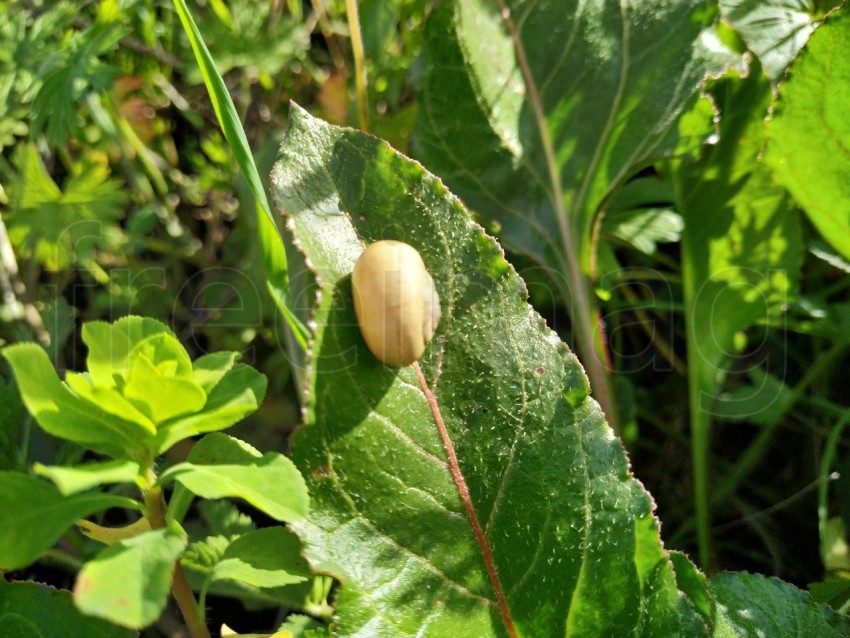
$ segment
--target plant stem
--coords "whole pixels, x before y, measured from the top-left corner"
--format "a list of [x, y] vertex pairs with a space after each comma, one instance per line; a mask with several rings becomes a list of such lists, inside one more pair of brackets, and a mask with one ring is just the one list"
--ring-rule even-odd
[[590, 235], [572, 227], [581, 224], [579, 214], [570, 215], [566, 209], [560, 171], [541, 96], [527, 59], [519, 31], [511, 18], [509, 9], [503, 0], [498, 0], [503, 20], [513, 41], [518, 64], [523, 76], [528, 96], [528, 101], [533, 111], [546, 161], [548, 176], [552, 189], [552, 202], [559, 227], [561, 243], [566, 261], [562, 272], [567, 281], [558, 283], [563, 299], [569, 302], [569, 313], [573, 324], [578, 350], [590, 381], [593, 397], [598, 401], [608, 423], [616, 433], [620, 435], [619, 418], [609, 372], [610, 366], [599, 308], [595, 303], [592, 285], [581, 264], [581, 248], [585, 239], [590, 240]]
[[[179, 608], [192, 638], [211, 638], [210, 634], [199, 614], [199, 607], [179, 560], [175, 564], [172, 581], [172, 593]], [[166, 503], [161, 489], [155, 485], [156, 478], [153, 470], [149, 468], [145, 477], [146, 486], [143, 492], [148, 517], [153, 529], [161, 529], [167, 526], [166, 515]]]
[[346, 8], [353, 53], [360, 129], [366, 132], [370, 131], [366, 85], [366, 79], [365, 56], [360, 26], [356, 0], [346, 0]]

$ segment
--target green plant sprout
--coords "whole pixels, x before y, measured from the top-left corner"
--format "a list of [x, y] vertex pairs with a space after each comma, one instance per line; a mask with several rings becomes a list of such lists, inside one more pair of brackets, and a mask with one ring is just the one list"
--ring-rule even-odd
[[[293, 522], [308, 512], [308, 497], [304, 481], [290, 460], [278, 452], [261, 453], [241, 440], [219, 433], [259, 408], [268, 385], [264, 375], [239, 361], [238, 352], [217, 352], [192, 359], [167, 326], [149, 318], [127, 316], [112, 323], [92, 322], [83, 325], [82, 338], [88, 348], [87, 373], [68, 372], [61, 382], [44, 349], [33, 343], [21, 343], [2, 350], [14, 373], [24, 404], [44, 431], [110, 459], [74, 466], [34, 466], [35, 474], [50, 480], [15, 472], [0, 472], [0, 508], [5, 522], [0, 530], [0, 570], [18, 570], [35, 562], [75, 525], [85, 535], [107, 546], [83, 564], [72, 594], [79, 611], [134, 630], [154, 623], [163, 612], [171, 591], [193, 638], [209, 637], [204, 617], [206, 593], [214, 582], [229, 581], [259, 590], [312, 585], [313, 578], [299, 551], [297, 538], [283, 526], [256, 529], [246, 516], [240, 525], [213, 529], [214, 535], [191, 543], [182, 522], [193, 499], [240, 498], [278, 522]], [[104, 527], [85, 518], [112, 507], [138, 511], [142, 516], [123, 527]], [[186, 459], [157, 475], [157, 460], [176, 443], [203, 434]], [[199, 575], [200, 603], [196, 600], [183, 566]], [[103, 490], [111, 485], [134, 485], [141, 498], [125, 497], [123, 488]], [[219, 523], [234, 511], [218, 508]], [[175, 486], [169, 503], [165, 500], [164, 487]], [[320, 613], [320, 599], [311, 611]]]

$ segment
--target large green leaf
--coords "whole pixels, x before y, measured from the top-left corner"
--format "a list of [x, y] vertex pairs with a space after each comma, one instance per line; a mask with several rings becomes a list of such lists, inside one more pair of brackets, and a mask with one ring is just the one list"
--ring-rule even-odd
[[111, 545], [86, 564], [78, 576], [74, 589], [74, 596], [77, 607], [86, 614], [103, 618], [121, 626], [139, 628], [149, 625], [157, 619], [167, 604], [174, 568], [177, 560], [187, 543], [186, 534], [175, 524], [172, 528], [153, 530]]
[[847, 116], [847, 105], [850, 100], [850, 56], [846, 55], [847, 45], [850, 40], [850, 9], [845, 7], [837, 11], [818, 29], [791, 68], [790, 77], [781, 89], [772, 120], [769, 124], [769, 142], [766, 160], [775, 171], [776, 180], [788, 189], [826, 240], [846, 259], [850, 259], [850, 141], [850, 120]]
[[718, 637], [748, 638], [752, 636], [787, 636], [829, 638], [838, 638], [850, 635], [850, 618], [836, 613], [826, 605], [814, 603], [809, 594], [777, 579], [748, 573], [722, 573], [715, 576], [710, 583], [710, 591], [715, 600], [718, 618], [714, 635]]
[[0, 475], [0, 517], [4, 521], [0, 528], [0, 569], [11, 570], [27, 566], [39, 558], [43, 552], [50, 548], [76, 520], [111, 507], [140, 508], [140, 504], [131, 499], [107, 494], [87, 493], [64, 496], [52, 484], [21, 473], [2, 471]]
[[513, 0], [485, 1], [440, 1], [430, 16], [425, 37], [422, 86], [414, 150], [469, 206], [501, 223], [504, 244], [531, 257], [547, 271], [571, 314], [576, 342], [597, 397], [609, 418], [616, 416], [606, 374], [602, 329], [589, 282], [594, 249], [593, 228], [604, 199], [642, 164], [653, 158], [669, 156], [695, 147], [707, 132], [704, 126], [693, 128], [678, 118], [697, 101], [699, 81], [708, 71], [717, 71], [728, 61], [712, 32], [703, 29], [713, 15], [709, 4], [701, 1], [660, 2], [649, 0], [586, 2], [543, 0], [530, 4]]
[[[629, 470], [626, 455], [591, 398], [579, 361], [527, 304], [524, 287], [494, 241], [486, 236], [436, 178], [373, 137], [323, 124], [293, 105], [289, 131], [273, 174], [272, 194], [277, 207], [291, 215], [295, 233], [322, 285], [311, 357], [306, 427], [293, 437], [293, 458], [307, 479], [313, 504], [306, 520], [292, 524], [306, 542], [313, 567], [340, 575], [343, 584], [336, 601], [336, 635], [405, 636], [704, 635], [705, 624], [677, 586], [669, 558], [661, 547], [651, 499]], [[405, 240], [420, 251], [442, 298], [443, 316], [436, 336], [420, 362], [456, 458], [452, 460], [413, 368], [390, 369], [372, 358], [359, 333], [351, 304], [350, 272], [365, 243], [384, 238]], [[462, 498], [455, 472], [464, 477], [469, 499]]]
[[[0, 636], [7, 638], [22, 638], [29, 635], [41, 638], [130, 638], [138, 634], [133, 631], [112, 625], [100, 619], [86, 616], [75, 607], [70, 593], [37, 583], [31, 582], [6, 583], [4, 579], [0, 579]], [[14, 633], [11, 622], [17, 622], [17, 627], [28, 625], [33, 633]]]
[[709, 426], [719, 388], [735, 352], [737, 334], [757, 321], [779, 317], [796, 286], [803, 254], [797, 217], [787, 192], [774, 184], [770, 170], [759, 159], [765, 143], [764, 122], [772, 95], [769, 81], [756, 66], [745, 80], [730, 75], [713, 85], [712, 92], [721, 112], [719, 142], [708, 148], [698, 163], [681, 162], [672, 167], [677, 207], [686, 222], [682, 242], [683, 288], [686, 312], [692, 443], [701, 564], [706, 568], [708, 559], [708, 452]]
[[230, 497], [241, 498], [277, 520], [290, 521], [302, 518], [307, 512], [309, 505], [307, 491], [302, 477], [289, 459], [278, 453], [270, 452], [263, 455], [248, 444], [220, 433], [214, 433], [205, 437], [194, 446], [187, 462], [177, 464], [165, 471], [158, 481], [163, 485], [175, 480], [196, 495], [210, 499]]

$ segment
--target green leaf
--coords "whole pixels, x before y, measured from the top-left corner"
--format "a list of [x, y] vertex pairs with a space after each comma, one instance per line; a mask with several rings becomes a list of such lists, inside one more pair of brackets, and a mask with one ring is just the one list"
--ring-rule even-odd
[[63, 270], [79, 259], [91, 259], [96, 248], [105, 247], [118, 248], [123, 235], [116, 222], [122, 217], [127, 199], [127, 192], [118, 181], [108, 177], [108, 166], [103, 162], [84, 162], [60, 189], [49, 175], [35, 146], [31, 144], [21, 146], [15, 156], [19, 179], [11, 183], [9, 214], [4, 216], [10, 240], [23, 256], [53, 271]]
[[197, 572], [207, 575], [211, 575], [214, 568], [221, 558], [230, 541], [226, 536], [214, 535], [191, 543], [181, 557], [181, 563], [186, 567]]
[[850, 579], [844, 578], [828, 578], [825, 581], [808, 584], [808, 589], [812, 597], [815, 601], [824, 603], [835, 609], [840, 609], [850, 601]]
[[[716, 604], [718, 627], [727, 632], [722, 635], [739, 637], [762, 636], [809, 636], [821, 638], [837, 638], [850, 635], [850, 619], [835, 612], [825, 605], [813, 602], [808, 594], [781, 580], [742, 572], [717, 574], [711, 581], [710, 590]], [[719, 629], [714, 634], [721, 635]]]
[[270, 452], [263, 455], [246, 443], [220, 433], [213, 433], [205, 437], [194, 446], [187, 462], [177, 464], [164, 472], [159, 479], [159, 485], [166, 485], [175, 480], [198, 496], [210, 499], [231, 497], [243, 499], [276, 520], [290, 522], [301, 518], [308, 512], [308, 497], [304, 480], [290, 460], [278, 453]]
[[[136, 632], [109, 624], [100, 619], [83, 615], [74, 605], [70, 592], [55, 589], [48, 586], [32, 582], [7, 583], [4, 579], [0, 579], [0, 634], [6, 638], [31, 635], [48, 638], [130, 638], [137, 636]], [[17, 627], [26, 626], [33, 634], [22, 633], [18, 634], [10, 630], [10, 623], [17, 623]]]
[[846, 118], [846, 106], [850, 96], [850, 57], [842, 54], [850, 37], [850, 11], [846, 7], [837, 11], [818, 29], [791, 68], [790, 77], [781, 88], [768, 129], [770, 138], [765, 161], [775, 170], [775, 179], [788, 189], [822, 235], [845, 259], [850, 259], [850, 180], [846, 179], [850, 171], [850, 118]]
[[249, 516], [239, 511], [232, 502], [221, 500], [205, 500], [198, 503], [201, 514], [209, 529], [212, 534], [219, 534], [229, 538], [247, 533], [257, 528]]
[[219, 352], [202, 356], [194, 362], [193, 367], [192, 377], [195, 382], [202, 387], [205, 393], [210, 394], [213, 389], [216, 385], [233, 367], [239, 358], [239, 354], [235, 352]]
[[[175, 339], [167, 335], [157, 335], [140, 343], [130, 356], [130, 368], [125, 379], [123, 394], [133, 405], [157, 424], [188, 414], [193, 414], [204, 408], [207, 398], [203, 389], [190, 378], [182, 378], [163, 370], [144, 354], [139, 352], [137, 348], [147, 346], [151, 340], [163, 341], [168, 339], [186, 355], [185, 351]], [[189, 363], [187, 354], [185, 362]]]
[[576, 345], [598, 400], [616, 428], [616, 409], [606, 365], [607, 356], [590, 278], [595, 249], [594, 228], [601, 205], [639, 167], [652, 159], [693, 152], [710, 131], [701, 123], [697, 130], [679, 116], [690, 111], [698, 99], [700, 79], [709, 72], [719, 72], [730, 60], [713, 31], [706, 28], [714, 16], [711, 8], [702, 1], [594, 3], [567, 10], [563, 2], [545, 0], [531, 4], [510, 0], [492, 2], [456, 1], [437, 2], [426, 26], [419, 114], [412, 146], [416, 155], [474, 210], [501, 223], [501, 240], [514, 251], [527, 255], [548, 272], [566, 307], [570, 310]]
[[294, 638], [332, 638], [332, 635], [328, 627], [320, 623], [311, 617], [297, 614], [292, 614], [286, 618], [286, 620], [278, 629], [291, 632]]
[[262, 588], [278, 587], [302, 582], [313, 579], [305, 560], [300, 556], [299, 540], [293, 533], [282, 527], [270, 527], [246, 533], [232, 541], [227, 547], [212, 572], [214, 580], [231, 580]]
[[117, 460], [113, 461], [90, 463], [74, 467], [56, 466], [47, 466], [37, 463], [33, 466], [35, 473], [48, 478], [54, 483], [63, 495], [74, 494], [104, 484], [127, 483], [135, 481], [139, 474], [140, 468], [139, 464], [131, 461], [124, 461]]
[[113, 323], [94, 321], [85, 323], [82, 328], [82, 339], [88, 349], [87, 366], [95, 385], [106, 387], [114, 387], [119, 382], [115, 375], [123, 376], [129, 368], [129, 354], [136, 344], [149, 337], [162, 334], [172, 334], [165, 324], [151, 318], [129, 315], [119, 319]]
[[720, 111], [719, 142], [708, 149], [697, 163], [681, 162], [672, 165], [677, 209], [686, 221], [682, 241], [683, 289], [686, 312], [689, 393], [700, 562], [705, 568], [708, 560], [708, 436], [716, 398], [730, 364], [737, 351], [737, 335], [757, 321], [781, 316], [796, 287], [802, 260], [801, 233], [794, 207], [786, 191], [775, 184], [769, 169], [759, 160], [765, 143], [764, 119], [772, 96], [769, 80], [755, 67], [744, 80], [730, 74], [710, 87]]
[[115, 47], [119, 40], [127, 34], [127, 29], [113, 18], [120, 17], [122, 12], [117, 12], [107, 20], [100, 19], [88, 29], [76, 32], [60, 47], [56, 47], [40, 72], [43, 82], [32, 104], [32, 137], [45, 133], [49, 143], [55, 147], [66, 144], [68, 135], [79, 135], [83, 130], [77, 119], [77, 106], [87, 94], [106, 90], [112, 86], [114, 78], [120, 73], [120, 69], [103, 63], [99, 57]]
[[72, 441], [100, 453], [119, 458], [133, 457], [144, 442], [150, 438], [151, 432], [134, 421], [110, 414], [96, 404], [86, 401], [61, 383], [47, 355], [41, 347], [32, 343], [23, 343], [4, 348], [2, 353], [13, 369], [24, 404], [42, 428], [52, 435]]
[[656, 251], [657, 243], [669, 243], [679, 241], [684, 224], [680, 215], [675, 211], [665, 208], [642, 208], [625, 211], [619, 211], [606, 214], [603, 220], [602, 231], [632, 246], [636, 249], [646, 254], [651, 255]]
[[264, 399], [267, 387], [267, 378], [251, 367], [243, 364], [236, 364], [223, 374], [210, 391], [203, 408], [194, 414], [170, 420], [159, 427], [157, 434], [157, 454], [161, 454], [177, 442], [190, 437], [227, 428], [258, 409]]
[[674, 566], [678, 586], [688, 597], [691, 603], [706, 622], [710, 623], [713, 615], [712, 604], [709, 596], [707, 579], [697, 568], [684, 553], [676, 551], [670, 551], [670, 558]]
[[77, 606], [83, 613], [102, 618], [121, 626], [133, 628], [142, 628], [155, 622], [167, 604], [175, 564], [187, 543], [186, 535], [178, 526], [150, 531], [109, 546], [96, 557], [85, 564], [74, 585], [74, 599]]
[[735, 29], [747, 45], [759, 58], [763, 68], [773, 83], [781, 80], [787, 68], [804, 46], [817, 25], [817, 12], [814, 0], [720, 0], [720, 16]]
[[[341, 577], [333, 635], [505, 636], [510, 622], [520, 636], [569, 635], [704, 635], [705, 625], [676, 584], [671, 564], [661, 546], [651, 498], [630, 473], [624, 452], [589, 393], [579, 361], [527, 304], [525, 288], [493, 240], [486, 236], [439, 180], [373, 137], [321, 123], [293, 104], [289, 130], [272, 177], [272, 194], [279, 209], [292, 212], [292, 226], [323, 287], [314, 318], [318, 329], [311, 350], [306, 426], [293, 437], [293, 458], [308, 481], [312, 503], [308, 518], [291, 525], [306, 543], [312, 567]], [[419, 250], [441, 296], [443, 315], [436, 335], [418, 364], [431, 387], [457, 461], [451, 461], [414, 368], [387, 368], [370, 355], [358, 330], [351, 299], [350, 273], [365, 244], [380, 239], [402, 239]], [[472, 510], [482, 532], [479, 538], [452, 473], [456, 471], [464, 477]], [[497, 585], [505, 597], [506, 613], [500, 612]]]
[[78, 519], [86, 517], [93, 513], [113, 507], [141, 509], [141, 505], [132, 499], [111, 495], [94, 493], [63, 496], [52, 484], [21, 473], [1, 471], [0, 476], [0, 517], [4, 521], [0, 528], [0, 569], [11, 570], [22, 568], [32, 563], [54, 544], [65, 531]]
[[174, 5], [192, 47], [220, 125], [238, 165], [254, 196], [257, 208], [259, 238], [267, 288], [302, 348], [306, 348], [309, 332], [294, 312], [289, 291], [289, 282], [286, 252], [275, 222], [246, 137], [233, 102], [184, 0], [174, 0]]

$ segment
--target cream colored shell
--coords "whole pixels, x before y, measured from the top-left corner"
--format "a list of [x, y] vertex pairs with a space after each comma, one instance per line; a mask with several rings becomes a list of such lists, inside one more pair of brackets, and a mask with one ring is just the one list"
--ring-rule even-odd
[[439, 298], [432, 278], [427, 271], [420, 255], [412, 246], [399, 241], [383, 240], [369, 245], [356, 262], [352, 277], [352, 287], [355, 311], [361, 332], [367, 345], [374, 356], [388, 366], [401, 367], [409, 365], [421, 357], [439, 322], [441, 312]]

